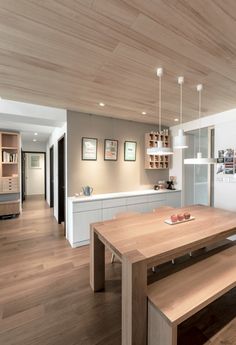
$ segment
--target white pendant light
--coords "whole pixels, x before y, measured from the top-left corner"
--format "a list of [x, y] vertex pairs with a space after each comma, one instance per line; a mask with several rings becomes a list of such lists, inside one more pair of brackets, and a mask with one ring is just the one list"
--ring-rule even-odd
[[[157, 141], [157, 146], [150, 148], [147, 149], [147, 154], [150, 155], [161, 155], [159, 156], [166, 155], [172, 155], [173, 153], [170, 148], [165, 146], [163, 142], [164, 141]], [[161, 111], [162, 103], [161, 105], [162, 92], [161, 94], [162, 88], [161, 79], [163, 75], [163, 70], [162, 68], [158, 68], [157, 71], [157, 75], [159, 79], [159, 136], [161, 133], [161, 116], [162, 116]]]
[[183, 115], [183, 105], [182, 107], [183, 101], [183, 92], [182, 90], [184, 81], [184, 77], [179, 77], [178, 79], [178, 83], [180, 86], [180, 127], [181, 127], [178, 131], [178, 136], [175, 136], [174, 139], [174, 148], [177, 149], [183, 149], [188, 148], [186, 136], [184, 134], [182, 121]]
[[207, 157], [208, 158], [203, 158], [202, 156], [202, 152], [200, 152], [200, 148], [201, 132], [201, 100], [202, 84], [198, 84], [200, 85], [197, 85], [197, 90], [199, 94], [199, 149], [197, 154], [197, 158], [186, 159], [184, 160], [184, 164], [191, 164], [195, 165], [204, 164], [212, 164], [216, 163], [216, 159]]

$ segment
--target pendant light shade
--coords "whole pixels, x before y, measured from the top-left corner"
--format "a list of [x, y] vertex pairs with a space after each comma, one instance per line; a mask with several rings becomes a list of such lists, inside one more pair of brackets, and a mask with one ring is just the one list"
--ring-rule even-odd
[[[161, 156], [166, 155], [172, 155], [173, 153], [170, 148], [171, 147], [166, 147], [163, 142], [164, 141], [157, 141], [157, 146], [153, 147], [147, 149], [147, 154], [150, 155], [157, 155]], [[162, 105], [161, 103], [162, 99], [162, 92], [161, 94], [162, 89], [162, 85], [161, 83], [163, 74], [163, 70], [162, 68], [158, 68], [157, 71], [157, 76], [159, 79], [159, 134], [161, 134], [161, 121], [162, 113], [161, 115]]]
[[197, 153], [197, 158], [195, 158], [185, 159], [184, 162], [185, 165], [189, 164], [190, 165], [195, 165], [210, 164], [214, 164], [216, 162], [214, 158], [204, 158], [202, 157], [202, 153], [200, 152]]
[[175, 136], [174, 139], [174, 148], [177, 149], [183, 149], [188, 148], [186, 136], [184, 134], [182, 121], [183, 113], [182, 108], [183, 110], [183, 105], [182, 107], [183, 101], [183, 93], [182, 88], [183, 90], [184, 77], [179, 77], [178, 79], [178, 83], [180, 86], [180, 127], [181, 127], [178, 132], [178, 136]]
[[153, 147], [147, 149], [147, 154], [152, 155], [172, 155], [173, 153], [170, 149], [169, 147], [165, 147], [163, 146], [163, 142], [161, 141], [157, 141], [157, 146]]
[[200, 165], [203, 164], [212, 164], [216, 163], [216, 159], [207, 157], [208, 158], [203, 158], [202, 156], [202, 152], [200, 151], [201, 129], [201, 99], [202, 85], [200, 84], [198, 85], [197, 86], [197, 90], [199, 94], [199, 149], [196, 158], [184, 159], [184, 164]]
[[174, 139], [174, 148], [177, 149], [183, 149], [188, 148], [187, 142], [187, 138], [184, 134], [184, 132], [182, 128], [181, 127], [178, 131], [178, 136], [175, 136]]

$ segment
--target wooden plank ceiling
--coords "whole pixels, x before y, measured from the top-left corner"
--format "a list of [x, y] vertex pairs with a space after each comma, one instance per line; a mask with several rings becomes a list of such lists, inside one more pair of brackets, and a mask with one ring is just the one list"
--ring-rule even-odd
[[[197, 94], [195, 88], [196, 83], [204, 83], [203, 104], [203, 115], [208, 115], [236, 107], [236, 0], [81, 0], [0, 0], [0, 94], [3, 98], [41, 104], [108, 116], [153, 123], [157, 122], [156, 104], [157, 100], [157, 79], [155, 73], [156, 68], [162, 66], [166, 72], [163, 78], [163, 122], [167, 125], [173, 125], [179, 111], [179, 91], [176, 78], [180, 75], [185, 76], [184, 93], [184, 122], [197, 117]], [[107, 105], [101, 108], [98, 102], [103, 102]], [[141, 115], [144, 110], [147, 114]]]

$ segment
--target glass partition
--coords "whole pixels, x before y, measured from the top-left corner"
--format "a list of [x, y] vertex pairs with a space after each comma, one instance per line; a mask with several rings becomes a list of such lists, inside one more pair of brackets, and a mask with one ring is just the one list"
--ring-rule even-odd
[[[199, 204], [208, 205], [212, 203], [211, 188], [211, 165], [184, 165], [183, 169], [184, 173], [184, 204], [186, 205]], [[197, 157], [197, 152], [199, 152], [199, 130], [196, 130], [185, 133], [188, 135], [189, 148], [183, 151], [183, 158], [190, 158]], [[208, 157], [209, 142], [209, 135], [211, 135], [211, 131], [207, 128], [203, 128], [201, 131], [200, 150], [204, 157]]]

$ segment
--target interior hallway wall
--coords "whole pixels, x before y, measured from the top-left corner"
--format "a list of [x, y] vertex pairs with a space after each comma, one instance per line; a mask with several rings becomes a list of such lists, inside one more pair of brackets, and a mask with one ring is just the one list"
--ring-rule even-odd
[[[54, 215], [57, 220], [58, 218], [58, 141], [64, 134], [65, 136], [65, 181], [67, 181], [67, 134], [66, 136], [67, 130], [67, 126], [65, 123], [64, 126], [55, 128], [48, 141], [46, 149], [47, 163], [46, 167], [47, 171], [46, 173], [47, 179], [46, 185], [47, 189], [47, 202], [50, 206], [50, 151], [50, 147], [53, 146], [54, 148], [54, 211]], [[67, 182], [65, 188], [65, 194], [67, 198]], [[64, 212], [67, 212], [66, 208]]]

